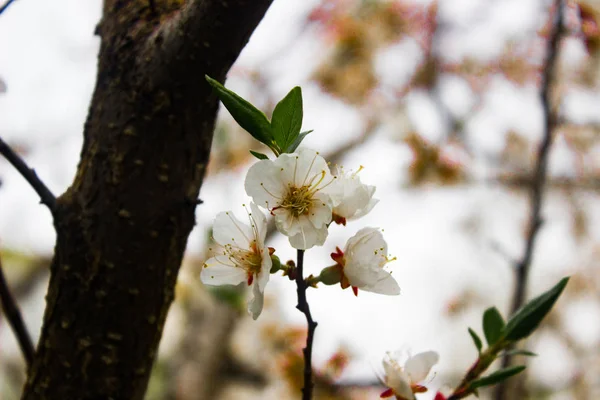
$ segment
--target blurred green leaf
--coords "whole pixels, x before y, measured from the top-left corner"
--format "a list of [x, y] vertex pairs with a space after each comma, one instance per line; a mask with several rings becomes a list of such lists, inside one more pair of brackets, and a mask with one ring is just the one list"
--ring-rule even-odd
[[264, 114], [250, 103], [232, 91], [226, 88], [217, 81], [205, 75], [207, 82], [214, 88], [217, 95], [221, 101], [239, 125], [253, 136], [254, 138], [270, 147], [273, 145], [273, 137], [271, 125]]
[[482, 348], [482, 342], [480, 338], [474, 330], [470, 328], [468, 328], [468, 331], [479, 353], [481, 352]]
[[269, 158], [265, 154], [251, 150], [249, 150], [251, 154], [260, 160], [268, 160]]
[[516, 350], [511, 350], [506, 352], [505, 354], [508, 355], [512, 356], [513, 355], [532, 356], [537, 356], [537, 354], [530, 351], [525, 350], [521, 350], [515, 349]]
[[496, 307], [490, 307], [484, 312], [483, 319], [483, 327], [485, 338], [489, 346], [495, 345], [502, 336], [505, 323], [501, 315]]
[[273, 135], [276, 143], [283, 152], [287, 152], [287, 149], [294, 143], [300, 132], [303, 118], [303, 109], [301, 88], [297, 86], [292, 89], [276, 106], [273, 113], [271, 123]]
[[301, 133], [297, 136], [295, 140], [286, 150], [287, 153], [293, 153], [298, 147], [301, 143], [304, 138], [314, 130], [310, 130]]
[[505, 335], [506, 339], [517, 341], [530, 335], [539, 325], [543, 319], [549, 312], [568, 283], [569, 277], [563, 279], [551, 289], [530, 301], [514, 314], [508, 322], [505, 328]]

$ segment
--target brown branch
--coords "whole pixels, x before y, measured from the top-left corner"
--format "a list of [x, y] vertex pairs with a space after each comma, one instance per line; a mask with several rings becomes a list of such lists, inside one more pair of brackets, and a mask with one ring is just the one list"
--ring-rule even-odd
[[15, 152], [11, 149], [9, 145], [0, 138], [0, 152], [15, 168], [27, 181], [40, 197], [41, 203], [45, 205], [54, 213], [56, 198], [43, 182], [39, 178], [34, 170], [28, 167], [24, 160]]
[[0, 15], [12, 4], [15, 0], [7, 0], [0, 8]]
[[19, 309], [7, 283], [3, 270], [2, 261], [0, 257], [0, 302], [4, 313], [12, 330], [15, 335], [22, 353], [26, 362], [27, 368], [31, 366], [34, 354], [34, 347], [30, 336], [28, 332]]
[[306, 293], [307, 285], [304, 279], [303, 274], [304, 250], [297, 250], [297, 265], [295, 281], [296, 279], [298, 302], [296, 308], [305, 314], [308, 328], [306, 346], [303, 350], [304, 360], [304, 382], [302, 392], [302, 400], [308, 400], [312, 399], [313, 386], [314, 386], [312, 378], [312, 351], [314, 335], [315, 330], [318, 324], [313, 320], [306, 297]]
[[[555, 73], [559, 50], [560, 38], [564, 28], [563, 23], [563, 6], [561, 0], [555, 0], [555, 5], [553, 29], [550, 35], [547, 46], [547, 55], [541, 85], [541, 99], [544, 117], [544, 136], [538, 150], [537, 160], [535, 168], [534, 178], [531, 184], [530, 213], [525, 249], [522, 259], [516, 265], [516, 286], [511, 307], [511, 316], [524, 304], [530, 268], [535, 244], [539, 230], [543, 222], [541, 215], [544, 191], [547, 177], [547, 165], [557, 120], [556, 113], [551, 104], [551, 96], [552, 82]], [[505, 398], [505, 385], [498, 385], [495, 396], [495, 400], [501, 400]], [[502, 359], [502, 366], [507, 367], [511, 362], [511, 356], [507, 355]]]

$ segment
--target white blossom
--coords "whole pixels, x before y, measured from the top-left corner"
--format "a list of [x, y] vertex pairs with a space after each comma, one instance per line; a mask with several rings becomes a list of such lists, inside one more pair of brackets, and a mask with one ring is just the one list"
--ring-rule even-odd
[[342, 289], [351, 285], [356, 295], [359, 289], [376, 293], [390, 295], [399, 295], [400, 289], [394, 278], [383, 268], [387, 263], [393, 260], [388, 257], [387, 252], [387, 245], [379, 229], [366, 227], [360, 230], [352, 237], [348, 240], [343, 252], [338, 247], [336, 253], [332, 253], [332, 257], [341, 268], [343, 275], [341, 281]]
[[362, 183], [358, 174], [363, 169], [362, 165], [357, 171], [348, 173], [344, 169], [340, 167], [337, 175], [340, 194], [339, 204], [336, 205], [333, 210], [333, 220], [339, 224], [345, 225], [347, 220], [357, 219], [369, 213], [379, 200], [373, 198], [376, 189], [375, 186], [367, 185]]
[[385, 374], [384, 384], [389, 388], [380, 395], [383, 398], [394, 396], [399, 400], [415, 400], [415, 393], [422, 393], [427, 391], [427, 388], [421, 384], [427, 377], [431, 369], [439, 361], [439, 356], [437, 352], [431, 351], [426, 351], [407, 358], [403, 366], [400, 365], [399, 359], [401, 355], [397, 353], [393, 354], [388, 353], [383, 361], [383, 366]]
[[255, 203], [268, 209], [274, 217], [277, 229], [288, 237], [291, 245], [297, 249], [306, 249], [323, 244], [328, 234], [328, 225], [332, 219], [332, 211], [335, 204], [337, 186], [326, 162], [316, 151], [301, 148], [297, 153], [280, 155], [276, 160], [262, 160], [253, 165], [248, 172], [245, 182], [245, 188], [248, 195], [252, 197]]
[[268, 281], [272, 263], [270, 256], [270, 250], [264, 244], [267, 231], [266, 217], [254, 203], [250, 203], [249, 225], [241, 222], [230, 211], [218, 213], [213, 226], [213, 237], [219, 248], [216, 255], [205, 262], [200, 277], [203, 283], [209, 285], [237, 285], [244, 282], [251, 288], [252, 298], [248, 304], [248, 311], [255, 320], [259, 317], [263, 307], [264, 290]]

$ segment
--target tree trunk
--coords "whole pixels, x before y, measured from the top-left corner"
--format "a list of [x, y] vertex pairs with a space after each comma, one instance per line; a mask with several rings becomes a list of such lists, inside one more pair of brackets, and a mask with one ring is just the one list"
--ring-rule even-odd
[[22, 399], [143, 399], [166, 316], [174, 295], [174, 287], [189, 233], [194, 225], [196, 201], [207, 164], [218, 103], [204, 79], [205, 73], [221, 81], [273, 0], [105, 0], [102, 19], [97, 28], [101, 41], [96, 85], [84, 131], [84, 142], [77, 174], [70, 188], [58, 198], [54, 216], [57, 239], [41, 336]]

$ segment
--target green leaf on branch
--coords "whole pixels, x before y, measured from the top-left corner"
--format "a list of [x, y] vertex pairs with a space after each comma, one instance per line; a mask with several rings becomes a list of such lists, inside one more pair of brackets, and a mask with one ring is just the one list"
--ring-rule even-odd
[[251, 150], [248, 151], [255, 157], [260, 160], [268, 160], [269, 158], [265, 154]]
[[472, 390], [481, 387], [493, 385], [503, 381], [525, 370], [526, 366], [514, 366], [506, 368], [497, 371], [487, 376], [473, 381], [469, 386]]
[[521, 350], [515, 349], [516, 350], [511, 350], [506, 352], [505, 355], [509, 355], [510, 356], [514, 355], [529, 356], [537, 356], [537, 354], [530, 351], [525, 350]]
[[271, 125], [264, 113], [259, 110], [250, 103], [232, 91], [226, 88], [217, 81], [205, 75], [206, 80], [215, 90], [217, 95], [223, 104], [227, 109], [235, 120], [240, 126], [251, 134], [254, 138], [270, 147], [273, 145], [273, 137]]
[[478, 351], [478, 353], [481, 353], [482, 347], [482, 342], [480, 338], [474, 330], [470, 328], [468, 328], [468, 331]]
[[484, 312], [483, 319], [483, 329], [486, 340], [489, 346], [491, 346], [498, 342], [502, 337], [505, 324], [504, 320], [499, 312], [496, 307], [490, 307]]
[[289, 153], [293, 153], [298, 147], [304, 138], [314, 130], [311, 130], [300, 133], [292, 144], [286, 149], [285, 148], [285, 152]]
[[292, 89], [276, 106], [272, 116], [271, 125], [274, 139], [279, 148], [284, 152], [293, 144], [300, 133], [303, 117], [303, 109], [301, 88], [297, 86]]
[[505, 328], [505, 335], [506, 339], [516, 341], [524, 338], [530, 335], [539, 325], [543, 319], [549, 312], [568, 283], [569, 278], [566, 277], [548, 291], [530, 301], [519, 310], [515, 314], [508, 322]]

